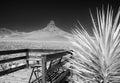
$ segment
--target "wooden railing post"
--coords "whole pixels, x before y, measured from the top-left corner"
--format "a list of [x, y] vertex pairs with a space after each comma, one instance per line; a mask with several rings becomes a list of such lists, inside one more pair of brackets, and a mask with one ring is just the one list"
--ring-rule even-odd
[[29, 68], [29, 50], [27, 50], [26, 53], [26, 67]]
[[46, 56], [42, 56], [42, 83], [46, 83]]

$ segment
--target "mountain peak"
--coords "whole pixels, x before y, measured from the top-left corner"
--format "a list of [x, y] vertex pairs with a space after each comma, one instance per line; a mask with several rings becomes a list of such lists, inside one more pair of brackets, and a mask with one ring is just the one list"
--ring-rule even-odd
[[56, 27], [55, 23], [52, 19], [47, 25], [44, 29], [43, 27], [43, 31], [53, 32], [57, 32], [62, 31], [60, 28]]
[[47, 26], [55, 26], [55, 24], [54, 20], [51, 20], [48, 24]]

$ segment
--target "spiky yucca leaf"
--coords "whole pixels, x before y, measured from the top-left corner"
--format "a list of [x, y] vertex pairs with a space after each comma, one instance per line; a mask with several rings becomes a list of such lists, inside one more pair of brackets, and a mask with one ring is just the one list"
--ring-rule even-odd
[[83, 29], [81, 30], [78, 28], [72, 31], [74, 36], [74, 38], [70, 38], [71, 42], [79, 49], [73, 49], [75, 53], [76, 54], [72, 57], [75, 59], [70, 59], [71, 64], [71, 68], [69, 69], [73, 70], [74, 74], [76, 74], [78, 77], [83, 79], [84, 81], [87, 80], [97, 81], [106, 83], [110, 81], [120, 81], [120, 54], [119, 50], [120, 36], [120, 22], [119, 24], [120, 9], [118, 12], [114, 20], [113, 16], [113, 12], [112, 8], [108, 7], [107, 12], [103, 11], [105, 10], [103, 8], [102, 11], [99, 11], [97, 8], [97, 23], [95, 22], [93, 17], [91, 13], [90, 11], [90, 13], [94, 28], [93, 29], [94, 37], [90, 36], [80, 23], [79, 23]]

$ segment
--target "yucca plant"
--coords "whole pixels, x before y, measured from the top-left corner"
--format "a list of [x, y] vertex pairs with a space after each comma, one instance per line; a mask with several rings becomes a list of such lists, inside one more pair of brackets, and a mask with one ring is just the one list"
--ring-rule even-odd
[[[70, 58], [70, 65], [71, 65], [70, 69], [73, 73], [73, 81], [76, 83], [84, 83], [88, 81], [89, 82], [105, 83], [116, 82], [120, 82], [120, 45], [120, 25], [119, 21], [120, 13], [120, 8], [114, 18], [113, 13], [113, 12], [112, 8], [108, 7], [106, 13], [103, 7], [102, 10], [98, 10], [97, 8], [97, 21], [96, 23], [91, 12], [90, 13], [93, 25], [93, 36], [90, 36], [87, 31], [88, 30], [85, 30], [83, 26], [79, 23], [82, 28], [82, 30], [77, 26], [75, 27], [78, 27], [71, 31], [73, 32], [73, 37], [71, 38], [69, 37], [70, 40], [75, 47], [77, 47], [77, 50], [76, 48], [72, 48], [72, 49], [74, 52], [74, 54], [72, 58]], [[81, 82], [79, 81], [82, 80]]]

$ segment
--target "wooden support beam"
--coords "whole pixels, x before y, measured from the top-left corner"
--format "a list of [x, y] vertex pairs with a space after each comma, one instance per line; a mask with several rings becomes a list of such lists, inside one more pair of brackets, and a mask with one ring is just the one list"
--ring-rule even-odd
[[42, 83], [46, 83], [46, 56], [43, 56], [42, 59]]
[[29, 52], [27, 50], [26, 55], [26, 67], [29, 68]]

